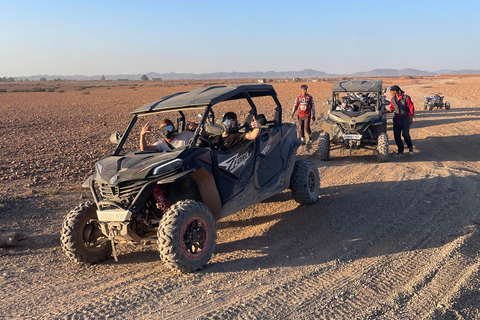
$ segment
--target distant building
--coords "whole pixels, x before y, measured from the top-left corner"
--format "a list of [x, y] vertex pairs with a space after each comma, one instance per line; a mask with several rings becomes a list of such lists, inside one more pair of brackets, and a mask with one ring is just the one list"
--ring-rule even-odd
[[266, 83], [266, 79], [258, 79], [258, 81], [257, 79], [258, 83]]

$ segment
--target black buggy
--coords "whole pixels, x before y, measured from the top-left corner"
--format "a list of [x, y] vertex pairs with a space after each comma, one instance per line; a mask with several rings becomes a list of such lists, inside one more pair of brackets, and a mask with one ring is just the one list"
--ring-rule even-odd
[[[320, 184], [318, 171], [313, 162], [306, 160], [295, 160], [300, 141], [296, 139], [296, 126], [291, 123], [283, 123], [281, 105], [272, 86], [260, 84], [253, 85], [208, 87], [171, 95], [132, 111], [133, 117], [124, 134], [114, 133], [110, 139], [118, 144], [114, 153], [95, 163], [95, 173], [87, 179], [83, 186], [91, 189], [94, 201], [80, 204], [66, 216], [61, 233], [62, 248], [69, 258], [80, 263], [95, 263], [113, 256], [117, 260], [115, 245], [119, 243], [140, 243], [146, 240], [157, 240], [161, 260], [174, 271], [191, 272], [202, 268], [210, 259], [215, 247], [216, 237], [216, 220], [222, 218], [268, 198], [287, 189], [291, 189], [293, 197], [299, 204], [313, 204], [318, 200]], [[187, 113], [193, 114], [192, 120], [200, 122], [187, 146], [167, 152], [138, 151], [138, 127], [134, 130], [135, 125], [140, 118], [155, 115], [176, 114], [176, 131], [186, 130]], [[241, 115], [244, 108], [245, 121], [241, 126], [240, 131], [248, 132], [254, 115], [261, 125], [260, 135], [256, 140], [247, 141], [227, 151], [215, 150], [204, 133], [217, 134], [222, 132], [214, 113], [218, 106], [225, 105]], [[257, 113], [256, 100], [264, 104], [266, 99], [271, 107], [271, 120]], [[129, 144], [135, 147], [132, 151], [126, 150]]]
[[383, 95], [386, 89], [382, 89], [382, 80], [347, 80], [349, 81], [334, 82], [332, 90], [332, 100], [327, 102], [331, 106], [327, 116], [324, 120], [324, 131], [320, 134], [319, 141], [319, 150], [318, 152], [320, 160], [326, 161], [330, 159], [330, 151], [336, 148], [344, 148], [349, 149], [351, 157], [353, 149], [366, 148], [377, 150], [377, 161], [382, 162], [388, 161], [388, 136], [386, 130], [386, 116], [381, 113], [389, 103]]

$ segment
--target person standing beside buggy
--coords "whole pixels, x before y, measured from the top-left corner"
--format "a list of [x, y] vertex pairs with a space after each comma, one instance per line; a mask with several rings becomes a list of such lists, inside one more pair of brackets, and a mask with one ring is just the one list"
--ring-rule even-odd
[[414, 155], [413, 144], [409, 132], [410, 126], [413, 122], [414, 110], [414, 105], [409, 95], [404, 95], [404, 91], [397, 85], [393, 85], [390, 90], [392, 97], [389, 109], [385, 110], [385, 113], [395, 113], [393, 120], [393, 125], [394, 137], [398, 150], [397, 156], [404, 156], [404, 145], [402, 139], [402, 135], [411, 155]]
[[[312, 143], [311, 135], [310, 120], [314, 121], [316, 120], [315, 113], [315, 108], [312, 96], [307, 93], [308, 85], [301, 85], [302, 94], [297, 97], [295, 101], [291, 115], [292, 120], [298, 108], [298, 119], [300, 130], [300, 136], [303, 143]], [[305, 130], [306, 132], [306, 138], [305, 135]]]

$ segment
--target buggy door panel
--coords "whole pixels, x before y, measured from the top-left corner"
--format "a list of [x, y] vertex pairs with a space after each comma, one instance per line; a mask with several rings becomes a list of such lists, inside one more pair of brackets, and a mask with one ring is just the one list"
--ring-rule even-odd
[[278, 177], [274, 181], [278, 180], [279, 174], [284, 166], [284, 164], [281, 155], [281, 144], [280, 146], [281, 134], [279, 127], [271, 130], [267, 130], [263, 129], [258, 140], [259, 144], [256, 167], [255, 170], [255, 186], [258, 190], [275, 177]]
[[249, 141], [226, 151], [213, 150], [217, 171], [217, 182], [219, 192], [222, 198], [222, 202], [224, 202], [236, 195], [246, 187], [251, 180], [254, 171], [255, 163], [255, 141]]

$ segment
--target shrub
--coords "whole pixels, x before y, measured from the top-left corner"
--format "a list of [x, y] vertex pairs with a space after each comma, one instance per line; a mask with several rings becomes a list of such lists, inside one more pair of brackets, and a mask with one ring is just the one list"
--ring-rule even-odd
[[34, 87], [29, 90], [31, 92], [46, 92], [46, 89], [44, 88], [38, 87]]

